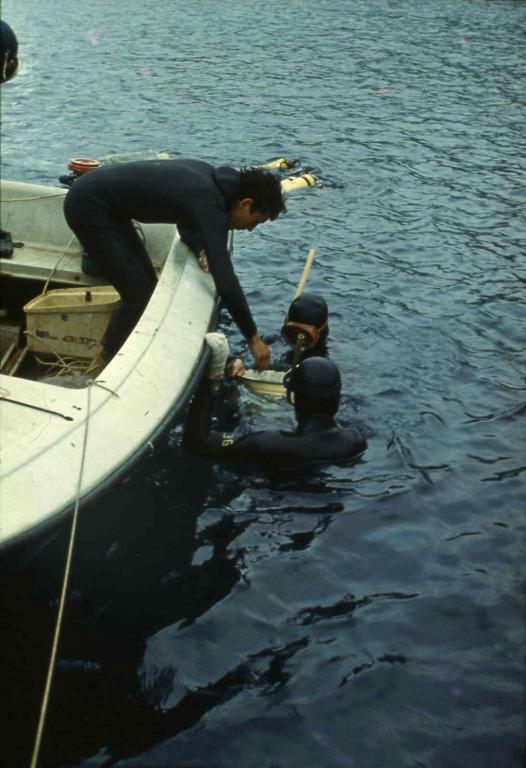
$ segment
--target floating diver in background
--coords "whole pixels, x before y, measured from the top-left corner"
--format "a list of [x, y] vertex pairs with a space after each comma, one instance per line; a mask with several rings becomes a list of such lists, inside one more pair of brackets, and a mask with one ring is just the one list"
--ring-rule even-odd
[[11, 27], [4, 21], [0, 21], [0, 81], [2, 84], [8, 81], [14, 77], [17, 71], [19, 63], [17, 56], [18, 50], [18, 42], [15, 34]]
[[110, 322], [92, 368], [100, 370], [116, 354], [139, 319], [155, 288], [157, 277], [145, 247], [131, 221], [177, 224], [181, 238], [200, 259], [205, 259], [220, 297], [249, 344], [257, 369], [267, 368], [270, 358], [270, 349], [260, 336], [233, 267], [227, 245], [228, 229], [253, 230], [257, 225], [277, 217], [286, 210], [279, 179], [268, 170], [254, 169], [214, 168], [207, 163], [196, 160], [154, 160], [102, 166], [78, 178], [67, 193], [64, 206], [65, 217], [92, 261], [120, 294], [123, 303]]
[[289, 371], [284, 380], [288, 400], [294, 405], [297, 424], [296, 429], [291, 431], [274, 430], [254, 432], [238, 436], [234, 433], [211, 432], [212, 403], [211, 384], [209, 379], [203, 379], [190, 408], [185, 427], [184, 438], [185, 447], [202, 455], [224, 459], [240, 459], [255, 462], [275, 471], [291, 470], [312, 464], [327, 463], [342, 463], [354, 460], [366, 450], [367, 441], [359, 430], [339, 427], [334, 419], [340, 406], [341, 378], [337, 365], [325, 358], [311, 356]]

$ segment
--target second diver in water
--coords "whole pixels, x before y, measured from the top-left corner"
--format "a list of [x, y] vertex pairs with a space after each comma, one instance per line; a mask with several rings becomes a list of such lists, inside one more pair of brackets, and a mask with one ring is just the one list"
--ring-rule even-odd
[[330, 360], [320, 357], [309, 357], [286, 373], [284, 381], [288, 399], [294, 406], [297, 425], [294, 430], [266, 430], [253, 432], [238, 437], [232, 433], [210, 431], [212, 412], [212, 396], [210, 379], [203, 379], [191, 406], [185, 426], [184, 441], [185, 447], [202, 455], [224, 459], [235, 459], [255, 462], [275, 471], [291, 470], [314, 464], [347, 462], [357, 459], [367, 448], [366, 438], [357, 428], [340, 428], [335, 420], [339, 408], [341, 388], [341, 377], [337, 366]]

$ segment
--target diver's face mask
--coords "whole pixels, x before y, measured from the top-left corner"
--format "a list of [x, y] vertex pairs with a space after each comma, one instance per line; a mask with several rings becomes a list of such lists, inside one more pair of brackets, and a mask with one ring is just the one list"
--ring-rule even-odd
[[300, 346], [305, 349], [311, 348], [317, 345], [323, 332], [327, 327], [326, 321], [320, 328], [314, 325], [291, 321], [287, 319], [281, 330], [281, 334], [286, 343], [293, 348]]

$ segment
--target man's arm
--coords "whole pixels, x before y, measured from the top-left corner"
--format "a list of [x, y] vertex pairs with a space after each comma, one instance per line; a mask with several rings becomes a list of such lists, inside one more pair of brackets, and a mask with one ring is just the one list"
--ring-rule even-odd
[[198, 230], [178, 225], [178, 231], [182, 242], [190, 248], [197, 257], [203, 249], [203, 243], [202, 238]]
[[232, 433], [211, 431], [212, 408], [213, 398], [209, 379], [204, 378], [200, 383], [189, 410], [185, 424], [183, 435], [183, 448], [201, 455], [221, 459], [232, 459], [248, 461], [254, 461], [265, 464], [272, 463], [276, 458], [276, 437], [278, 433], [266, 431], [258, 431], [239, 436]]
[[219, 294], [226, 308], [249, 343], [251, 351], [255, 358], [257, 368], [266, 368], [270, 360], [270, 350], [266, 344], [259, 335], [245, 296], [236, 274], [227, 248], [228, 228], [228, 219], [226, 213], [217, 209], [213, 204], [200, 205], [195, 212], [203, 242], [209, 269]]

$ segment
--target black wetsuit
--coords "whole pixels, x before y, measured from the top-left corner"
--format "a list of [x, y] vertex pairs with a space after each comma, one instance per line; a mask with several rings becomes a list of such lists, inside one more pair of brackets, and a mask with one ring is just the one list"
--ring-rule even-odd
[[210, 431], [212, 411], [212, 397], [210, 393], [210, 382], [204, 379], [200, 384], [189, 411], [185, 426], [184, 441], [185, 447], [202, 455], [224, 459], [240, 459], [254, 462], [274, 471], [289, 471], [313, 464], [330, 463], [345, 463], [355, 459], [367, 449], [367, 441], [359, 430], [338, 427], [333, 417], [327, 414], [316, 414], [303, 419], [294, 431], [272, 430], [252, 432], [238, 437], [234, 434]]
[[156, 275], [143, 243], [131, 220], [149, 223], [176, 223], [183, 241], [196, 253], [205, 248], [210, 271], [221, 299], [245, 337], [249, 340], [257, 331], [250, 310], [234, 270], [227, 247], [228, 231], [228, 211], [237, 198], [240, 180], [239, 172], [229, 167], [214, 168], [205, 162], [194, 160], [153, 160], [103, 166], [87, 173], [75, 181], [65, 198], [64, 211], [66, 220], [99, 270], [115, 287], [121, 296], [122, 306], [112, 319], [104, 341], [105, 352], [111, 357], [118, 350], [141, 315], [155, 287]]

